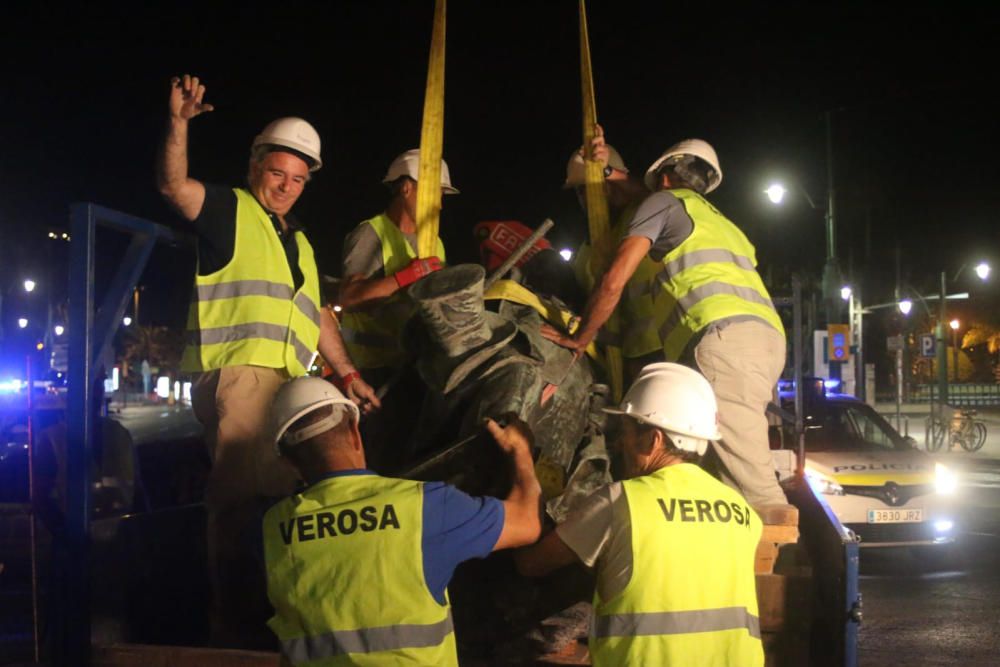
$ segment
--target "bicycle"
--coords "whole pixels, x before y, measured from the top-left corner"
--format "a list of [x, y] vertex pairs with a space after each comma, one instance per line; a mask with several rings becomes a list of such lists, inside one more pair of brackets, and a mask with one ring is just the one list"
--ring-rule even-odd
[[974, 452], [982, 448], [986, 440], [987, 430], [984, 422], [974, 419], [976, 410], [958, 410], [949, 421], [938, 415], [930, 415], [925, 422], [925, 446], [928, 452], [935, 452], [939, 450], [947, 439], [950, 447], [961, 446], [965, 451]]
[[943, 444], [949, 429], [947, 423], [938, 415], [932, 414], [926, 418], [925, 427], [925, 447], [928, 452], [935, 452], [939, 450]]
[[950, 433], [951, 437], [951, 446], [957, 443], [965, 450], [969, 452], [975, 452], [982, 448], [987, 434], [985, 423], [974, 418], [976, 410], [962, 410], [952, 420]]

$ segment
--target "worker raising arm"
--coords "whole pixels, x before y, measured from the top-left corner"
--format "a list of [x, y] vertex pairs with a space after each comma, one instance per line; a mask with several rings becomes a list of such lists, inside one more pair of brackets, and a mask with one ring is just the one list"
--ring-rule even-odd
[[776, 480], [767, 437], [766, 407], [785, 363], [785, 341], [783, 324], [756, 269], [755, 249], [743, 232], [703, 197], [721, 184], [722, 174], [714, 148], [702, 140], [688, 139], [670, 147], [647, 171], [644, 182], [654, 192], [645, 199], [631, 219], [610, 266], [590, 298], [576, 335], [568, 336], [550, 328], [543, 333], [556, 342], [575, 350], [588, 344], [613, 311], [627, 282], [645, 255], [661, 265], [653, 281], [653, 312], [665, 359], [699, 368], [711, 384], [720, 404], [722, 443], [712, 448], [723, 467], [723, 480], [741, 492], [761, 513], [770, 516], [769, 505], [780, 515], [792, 510]]
[[212, 575], [216, 600], [213, 633], [216, 642], [238, 646], [252, 629], [242, 619], [252, 605], [246, 598], [247, 584], [230, 574], [245, 556], [245, 547], [237, 542], [242, 530], [253, 518], [252, 509], [261, 497], [286, 495], [294, 488], [296, 472], [276, 458], [266, 439], [266, 415], [272, 396], [287, 378], [307, 374], [317, 348], [342, 378], [350, 378], [347, 394], [367, 409], [379, 405], [373, 391], [356, 373], [329, 312], [321, 307], [318, 272], [311, 245], [291, 211], [313, 173], [321, 167], [320, 136], [307, 121], [292, 116], [272, 121], [252, 142], [246, 187], [231, 188], [201, 183], [188, 175], [188, 128], [190, 120], [214, 108], [204, 101], [205, 87], [196, 77], [186, 75], [171, 81], [167, 132], [158, 164], [157, 182], [162, 195], [194, 228], [198, 236], [195, 288], [187, 325], [188, 344], [183, 354], [182, 370], [198, 374], [192, 397], [195, 414], [205, 427], [205, 436], [213, 462], [206, 490]]

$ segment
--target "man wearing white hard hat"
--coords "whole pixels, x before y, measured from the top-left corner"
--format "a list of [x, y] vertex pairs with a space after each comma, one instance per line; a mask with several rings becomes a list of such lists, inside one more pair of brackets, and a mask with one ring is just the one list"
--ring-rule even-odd
[[466, 560], [485, 557], [493, 551], [533, 543], [541, 533], [540, 488], [533, 469], [530, 430], [514, 417], [505, 428], [489, 419], [485, 426], [512, 466], [513, 487], [507, 498], [472, 497], [445, 483], [386, 478], [367, 470], [365, 449], [358, 428], [358, 408], [334, 387], [319, 378], [298, 378], [285, 383], [276, 396], [271, 410], [273, 445], [300, 473], [308, 486], [271, 508], [263, 518], [263, 537], [269, 596], [275, 612], [268, 624], [280, 641], [284, 664], [440, 665], [458, 665], [447, 586], [457, 565]]
[[[653, 279], [659, 270], [657, 263], [644, 257], [624, 287], [623, 297], [618, 305], [619, 332], [602, 331], [602, 340], [620, 346], [625, 362], [626, 379], [632, 379], [641, 367], [660, 358], [661, 346], [653, 312]], [[604, 183], [612, 225], [611, 234], [616, 244], [623, 236], [639, 205], [649, 194], [643, 182], [632, 175], [618, 151], [604, 140], [603, 128], [598, 124], [591, 146], [589, 158], [600, 163], [603, 169]], [[573, 268], [579, 285], [588, 295], [592, 292], [600, 276], [594, 274], [593, 253], [589, 242], [585, 242], [573, 256]], [[586, 175], [584, 152], [582, 148], [572, 153], [567, 163], [564, 188], [574, 188], [581, 207], [586, 209], [585, 185]]]
[[[186, 75], [171, 81], [168, 127], [156, 175], [161, 193], [197, 233], [197, 272], [187, 328], [188, 343], [182, 359], [183, 370], [200, 374], [193, 390], [193, 408], [202, 423], [213, 463], [205, 493], [209, 530], [209, 555], [214, 593], [213, 638], [219, 644], [241, 644], [245, 625], [241, 616], [254, 606], [244, 598], [247, 587], [240, 568], [246, 552], [239, 535], [255, 520], [257, 499], [285, 495], [294, 488], [296, 473], [278, 461], [264, 435], [266, 409], [279, 386], [288, 378], [307, 374], [317, 350], [343, 379], [357, 376], [331, 314], [322, 307], [317, 267], [309, 241], [291, 211], [313, 173], [322, 166], [319, 134], [303, 118], [281, 118], [267, 125], [252, 143], [246, 187], [230, 188], [203, 183], [188, 176], [188, 121], [214, 108], [203, 101], [206, 87], [195, 77]], [[379, 404], [371, 387], [358, 379], [345, 388], [352, 399], [369, 407]]]
[[684, 362], [701, 370], [714, 389], [719, 402], [722, 439], [713, 449], [722, 465], [722, 479], [745, 495], [753, 506], [783, 524], [792, 510], [776, 480], [768, 443], [766, 409], [784, 365], [786, 344], [782, 322], [756, 269], [755, 249], [743, 232], [703, 197], [721, 184], [722, 174], [714, 148], [700, 139], [689, 139], [672, 146], [646, 170], [645, 183], [653, 192], [637, 209], [610, 265], [592, 294], [578, 329], [572, 337], [550, 328], [542, 334], [572, 349], [584, 349], [611, 315], [633, 273], [646, 256], [660, 264], [653, 286], [653, 306], [664, 359]]
[[[420, 155], [419, 149], [412, 149], [398, 156], [391, 163], [382, 181], [390, 191], [390, 200], [382, 213], [359, 224], [344, 240], [340, 303], [344, 310], [342, 318], [342, 332], [351, 355], [367, 377], [375, 377], [374, 369], [391, 369], [399, 366], [404, 357], [399, 338], [403, 324], [412, 312], [401, 304], [392, 302], [384, 304], [384, 300], [423, 277], [441, 268], [445, 259], [444, 247], [439, 237], [435, 257], [417, 258], [416, 211]], [[449, 166], [441, 160], [441, 186], [443, 194], [450, 195], [460, 192], [451, 185]]]
[[754, 557], [763, 528], [759, 517], [743, 497], [695, 465], [711, 442], [719, 438], [715, 398], [710, 384], [695, 370], [678, 364], [662, 362], [644, 367], [617, 409], [604, 410], [619, 417], [621, 431], [617, 443], [622, 460], [625, 480], [602, 487], [585, 499], [564, 521], [535, 545], [514, 553], [519, 571], [528, 576], [541, 576], [577, 561], [597, 571], [589, 652], [595, 667], [627, 665], [687, 666], [704, 665], [751, 667], [764, 665], [755, 582]]
[[[416, 211], [420, 156], [419, 148], [400, 153], [390, 164], [382, 180], [391, 194], [384, 212], [360, 223], [344, 240], [340, 295], [341, 331], [349, 352], [367, 383], [377, 387], [387, 386], [392, 379], [392, 391], [384, 397], [385, 408], [379, 420], [365, 420], [362, 431], [369, 448], [369, 460], [376, 469], [385, 470], [399, 459], [399, 443], [408, 440], [406, 431], [420, 411], [424, 388], [417, 375], [404, 367], [407, 358], [401, 339], [404, 325], [414, 313], [412, 305], [399, 291], [443, 267], [445, 259], [445, 250], [441, 239], [437, 237], [434, 257], [417, 258]], [[442, 194], [453, 195], [459, 192], [452, 184], [447, 163], [442, 159], [440, 173]]]

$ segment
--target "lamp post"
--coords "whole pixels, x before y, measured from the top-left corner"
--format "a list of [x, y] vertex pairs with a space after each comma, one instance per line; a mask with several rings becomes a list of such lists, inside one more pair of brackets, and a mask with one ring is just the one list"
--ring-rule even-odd
[[949, 323], [949, 325], [952, 330], [953, 346], [952, 344], [953, 352], [953, 381], [957, 383], [958, 379], [958, 370], [959, 366], [958, 351], [958, 330], [960, 326], [960, 321], [957, 319], [952, 319]]
[[[947, 404], [948, 394], [947, 357], [946, 353], [944, 328], [947, 318], [946, 314], [947, 272], [941, 271], [940, 276], [941, 298], [939, 304], [939, 315], [937, 325], [935, 329], [936, 347], [936, 355], [938, 363], [938, 380], [939, 408], [943, 408]], [[978, 277], [984, 281], [988, 278], [991, 268], [986, 262], [979, 262], [974, 269]], [[963, 271], [968, 266], [968, 262], [960, 267], [952, 279], [953, 283], [957, 282]], [[957, 372], [957, 354], [955, 362]]]
[[[825, 115], [827, 183], [825, 206], [817, 203], [801, 185], [796, 182], [794, 186], [803, 196], [813, 210], [824, 211], [826, 256], [822, 280], [822, 289], [828, 324], [836, 321], [841, 312], [836, 292], [841, 286], [841, 275], [836, 258], [834, 169], [832, 139], [832, 112], [828, 111]], [[773, 204], [780, 204], [788, 191], [781, 183], [773, 183], [764, 191]]]

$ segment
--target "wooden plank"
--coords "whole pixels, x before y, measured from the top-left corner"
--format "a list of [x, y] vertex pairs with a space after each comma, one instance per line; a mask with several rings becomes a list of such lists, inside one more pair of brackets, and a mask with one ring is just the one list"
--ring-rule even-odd
[[798, 542], [799, 533], [797, 525], [764, 525], [760, 542], [772, 542], [778, 544], [787, 544]]
[[276, 653], [209, 648], [131, 644], [117, 644], [108, 646], [93, 646], [91, 665], [95, 667], [280, 667], [280, 656]]
[[773, 542], [761, 540], [758, 544], [755, 556], [755, 573], [760, 574], [768, 574], [772, 572], [778, 553], [778, 546]]

